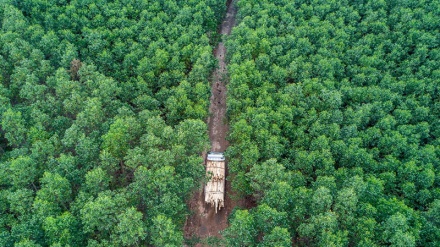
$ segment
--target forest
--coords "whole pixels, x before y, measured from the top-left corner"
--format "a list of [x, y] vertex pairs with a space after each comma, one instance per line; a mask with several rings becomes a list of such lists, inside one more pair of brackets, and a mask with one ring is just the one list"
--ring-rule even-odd
[[0, 246], [181, 246], [183, 241], [182, 226], [189, 212], [185, 200], [205, 174], [200, 153], [209, 147], [206, 122], [210, 92], [208, 78], [216, 63], [212, 54], [213, 44], [218, 40], [217, 27], [225, 11], [225, 1], [203, 0], [178, 1], [116, 0], [0, 0]]
[[227, 116], [230, 125], [228, 139], [231, 145], [226, 151], [229, 173], [227, 182], [232, 184], [234, 196], [252, 201], [252, 207], [236, 207], [229, 217], [229, 227], [222, 232], [223, 238], [219, 244], [226, 246], [310, 246], [403, 247], [440, 246], [440, 0], [294, 0], [235, 0], [238, 10], [236, 24], [229, 37], [223, 37], [217, 32], [226, 10], [226, 0], [0, 0], [0, 246], [10, 247], [113, 246], [182, 246], [185, 242], [183, 228], [186, 217], [191, 214], [186, 201], [206, 178], [201, 153], [210, 149], [207, 123], [211, 73], [219, 65], [212, 53], [216, 43], [225, 39], [228, 65]]
[[363, 0], [348, 1], [294, 0], [261, 1], [239, 0], [237, 24], [227, 42], [229, 66], [228, 103], [228, 115], [230, 122], [229, 138], [232, 145], [227, 151], [232, 184], [242, 197], [251, 196], [257, 205], [250, 209], [237, 209], [231, 217], [230, 226], [224, 233], [228, 246], [436, 246], [440, 246], [440, 138], [440, 0], [405, 1]]

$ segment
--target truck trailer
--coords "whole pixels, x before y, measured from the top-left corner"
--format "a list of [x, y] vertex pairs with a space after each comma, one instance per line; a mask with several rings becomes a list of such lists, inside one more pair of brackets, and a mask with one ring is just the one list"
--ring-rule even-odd
[[208, 178], [208, 181], [205, 186], [205, 203], [208, 203], [215, 207], [215, 213], [223, 207], [224, 207], [224, 201], [225, 179], [225, 157], [223, 153], [219, 152], [208, 152], [206, 160], [206, 174]]

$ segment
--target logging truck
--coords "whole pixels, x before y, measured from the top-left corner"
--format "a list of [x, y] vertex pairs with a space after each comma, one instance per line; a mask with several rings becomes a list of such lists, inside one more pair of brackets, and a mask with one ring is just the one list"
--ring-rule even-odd
[[215, 207], [215, 213], [223, 207], [224, 207], [224, 201], [225, 179], [225, 157], [223, 153], [219, 152], [208, 152], [206, 160], [206, 173], [208, 180], [205, 186], [205, 203], [208, 203]]

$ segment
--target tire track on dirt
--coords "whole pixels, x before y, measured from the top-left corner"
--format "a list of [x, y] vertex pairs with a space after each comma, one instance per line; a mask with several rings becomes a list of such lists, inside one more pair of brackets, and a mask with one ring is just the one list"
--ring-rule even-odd
[[[221, 231], [225, 229], [228, 225], [227, 219], [232, 210], [240, 202], [230, 199], [231, 191], [230, 183], [226, 180], [225, 187], [225, 206], [216, 214], [214, 208], [204, 202], [204, 197], [203, 184], [201, 184], [200, 189], [194, 193], [193, 197], [189, 203], [192, 214], [188, 218], [184, 227], [186, 239], [195, 239], [202, 240], [211, 237], [221, 238]], [[209, 112], [210, 114], [207, 121], [209, 130], [209, 136], [211, 143], [211, 151], [224, 152], [230, 144], [226, 139], [229, 128], [226, 115], [227, 108], [226, 103], [227, 88], [226, 87], [227, 69], [225, 57], [226, 55], [226, 49], [224, 43], [220, 42], [214, 50], [214, 54], [218, 62], [218, 68], [214, 71], [212, 76], [211, 93]], [[237, 12], [234, 0], [227, 2], [228, 5], [226, 15], [219, 31], [220, 35], [229, 35], [235, 23], [236, 15]], [[226, 177], [228, 174], [228, 170], [226, 165]], [[200, 243], [195, 246], [203, 246]]]

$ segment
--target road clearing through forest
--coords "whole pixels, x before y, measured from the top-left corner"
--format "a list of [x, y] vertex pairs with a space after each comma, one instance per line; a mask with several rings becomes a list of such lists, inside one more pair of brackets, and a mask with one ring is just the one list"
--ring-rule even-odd
[[[200, 241], [209, 237], [214, 237], [221, 238], [221, 231], [225, 229], [228, 224], [227, 219], [232, 210], [239, 202], [230, 199], [231, 187], [230, 183], [226, 180], [225, 189], [225, 207], [216, 213], [214, 208], [204, 202], [203, 185], [201, 185], [199, 190], [195, 192], [189, 204], [192, 213], [188, 218], [185, 224], [185, 238], [196, 240], [200, 243], [197, 246], [203, 246]], [[214, 70], [212, 77], [211, 89], [211, 93], [208, 122], [209, 134], [211, 145], [211, 151], [218, 152], [224, 152], [230, 144], [226, 139], [229, 128], [226, 116], [226, 85], [227, 71], [225, 58], [226, 54], [226, 49], [224, 43], [220, 42], [214, 50], [214, 54], [218, 62], [218, 68]], [[229, 35], [235, 23], [236, 11], [235, 0], [229, 0], [227, 3], [227, 13], [219, 31], [221, 35]], [[226, 176], [228, 175], [226, 165]]]

